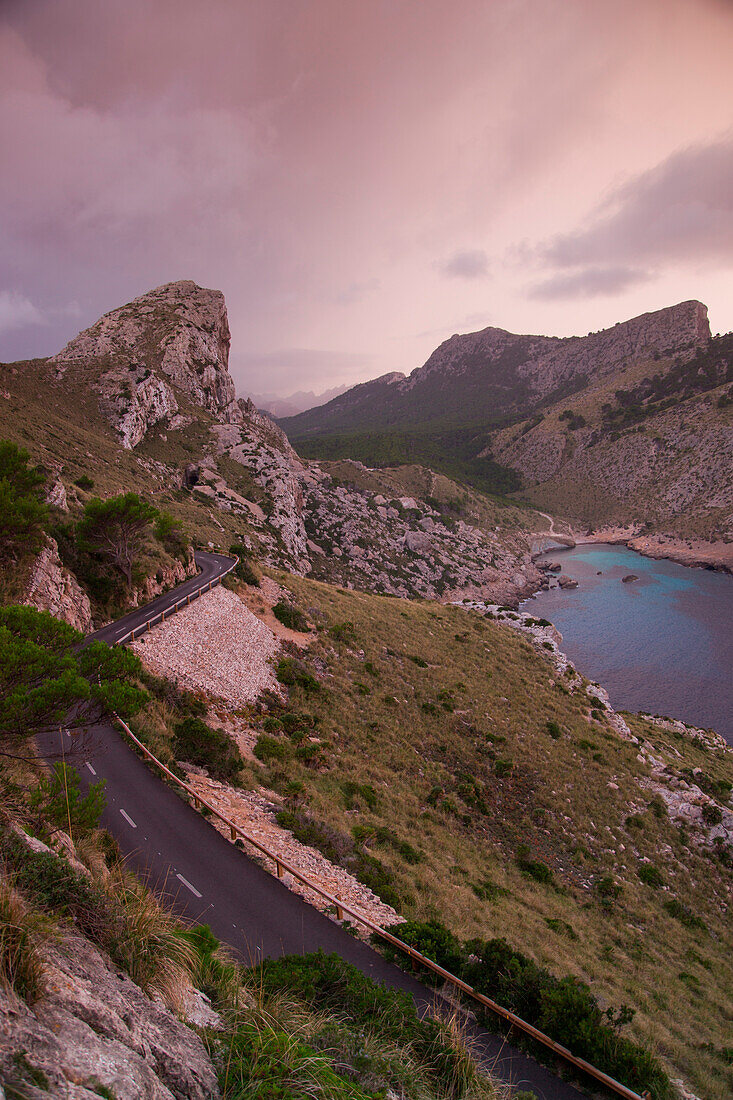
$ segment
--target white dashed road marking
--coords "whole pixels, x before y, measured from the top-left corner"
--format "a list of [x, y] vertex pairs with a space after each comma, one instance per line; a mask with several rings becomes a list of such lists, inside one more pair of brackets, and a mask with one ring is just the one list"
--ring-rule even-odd
[[137, 828], [137, 825], [125, 811], [124, 809], [120, 809], [120, 813], [132, 828]]
[[86, 766], [91, 773], [91, 774], [96, 776], [96, 771], [92, 765], [88, 762], [86, 762]]
[[182, 884], [186, 886], [197, 898], [201, 898], [202, 894], [185, 878], [181, 875], [177, 873], [176, 876]]

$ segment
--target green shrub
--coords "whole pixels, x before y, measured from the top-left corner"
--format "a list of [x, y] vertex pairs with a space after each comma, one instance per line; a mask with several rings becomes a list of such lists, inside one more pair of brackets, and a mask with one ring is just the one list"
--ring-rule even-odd
[[664, 908], [670, 916], [680, 921], [685, 927], [707, 931], [704, 921], [696, 915], [686, 906], [675, 898], [664, 902]]
[[597, 880], [594, 884], [594, 888], [600, 899], [602, 905], [606, 908], [610, 908], [622, 893], [622, 886], [614, 881], [613, 876], [607, 875]]
[[232, 544], [229, 548], [230, 554], [237, 556], [239, 560], [234, 570], [234, 575], [245, 583], [256, 588], [260, 585], [261, 578], [253, 564], [250, 557], [250, 552], [246, 547], [241, 544]]
[[[373, 1035], [385, 1044], [406, 1046], [427, 1075], [435, 1094], [456, 1100], [465, 1092], [457, 1083], [465, 1079], [464, 1055], [451, 1041], [445, 1025], [430, 1017], [420, 1018], [411, 997], [403, 991], [386, 988], [370, 979], [335, 954], [327, 955], [320, 952], [304, 956], [289, 956], [276, 960], [266, 960], [253, 973], [254, 982], [268, 995], [284, 994], [318, 1006], [344, 1023], [352, 1036]], [[389, 1076], [384, 1081], [373, 1081], [365, 1071], [372, 1067], [362, 1056], [355, 1058], [350, 1076], [359, 1077], [361, 1070], [365, 1078], [363, 1087], [372, 1100], [397, 1087], [400, 1095], [417, 1095], [410, 1088]], [[280, 1093], [246, 1093], [250, 1096], [275, 1097]], [[320, 1093], [340, 1100], [341, 1092]], [[301, 1092], [293, 1095], [293, 1100], [306, 1094]]]
[[273, 716], [268, 715], [263, 722], [263, 730], [268, 733], [278, 732], [284, 728], [283, 723], [281, 720]]
[[556, 721], [552, 720], [548, 720], [546, 724], [546, 728], [548, 733], [554, 739], [559, 739], [561, 735], [561, 729], [559, 725]]
[[173, 752], [176, 758], [207, 769], [212, 776], [221, 782], [230, 782], [235, 779], [244, 766], [244, 762], [236, 746], [223, 731], [209, 727], [198, 716], [188, 716], [174, 726]]
[[273, 613], [278, 620], [286, 627], [295, 631], [304, 632], [308, 630], [308, 623], [306, 618], [300, 610], [290, 603], [281, 599], [273, 607]]
[[295, 1100], [305, 1096], [327, 1097], [337, 1100], [367, 1100], [365, 1093], [336, 1072], [326, 1054], [320, 1054], [293, 1034], [275, 1025], [261, 1026], [256, 1022], [249, 1023], [241, 1022], [227, 1040], [227, 1056], [220, 1071], [220, 1083], [229, 1100]]
[[660, 887], [664, 884], [664, 877], [656, 866], [650, 863], [640, 865], [637, 871], [638, 877], [644, 884], [656, 889]]
[[471, 888], [473, 892], [479, 900], [488, 901], [494, 901], [501, 896], [506, 896], [509, 892], [504, 888], [499, 886], [490, 879], [484, 877], [480, 882], [471, 884]]
[[[463, 958], [459, 941], [443, 924], [436, 920], [424, 922], [410, 920], [387, 929], [395, 936], [440, 966], [454, 974], [460, 975], [463, 967]], [[404, 952], [380, 941], [379, 937], [373, 936], [373, 942], [382, 949], [383, 954], [390, 960], [403, 964], [407, 957]], [[430, 984], [439, 984], [442, 980], [430, 970], [422, 969], [421, 976]]]
[[[618, 1080], [638, 1092], [648, 1089], [654, 1100], [668, 1100], [672, 1095], [670, 1082], [658, 1061], [647, 1049], [621, 1036], [618, 1031], [632, 1019], [634, 1013], [625, 1006], [603, 1012], [587, 986], [571, 977], [558, 978], [513, 948], [503, 939], [472, 940], [462, 945], [445, 927], [435, 922], [408, 922], [393, 926], [389, 931], [488, 996]], [[406, 954], [389, 949], [388, 955], [404, 965], [409, 965]], [[483, 1012], [482, 1017], [489, 1026], [496, 1027], [497, 1022], [491, 1013]]]
[[554, 885], [554, 878], [553, 873], [549, 867], [543, 862], [529, 857], [528, 849], [523, 845], [518, 851], [516, 857], [516, 862], [519, 869], [525, 876], [543, 884], [550, 885]]
[[258, 738], [254, 746], [253, 751], [255, 756], [264, 763], [268, 764], [274, 761], [283, 761], [289, 758], [292, 752], [292, 748], [288, 742], [279, 739], [262, 733]]
[[551, 930], [559, 934], [566, 935], [570, 940], [577, 941], [579, 937], [571, 925], [567, 922], [559, 918], [549, 918], [545, 917], [545, 922]]
[[346, 622], [333, 624], [328, 631], [329, 635], [335, 640], [347, 644], [355, 643], [354, 623], [350, 621], [344, 621]]
[[311, 743], [300, 744], [296, 749], [295, 754], [296, 759], [309, 766], [313, 767], [323, 763], [325, 755], [325, 747], [323, 743]]
[[321, 685], [312, 674], [308, 672], [301, 660], [289, 657], [279, 660], [276, 670], [276, 676], [279, 682], [286, 686], [298, 686], [307, 694], [318, 693], [321, 689]]
[[89, 491], [94, 488], [94, 480], [86, 474], [83, 474], [73, 482], [75, 483], [73, 484], [84, 491]]
[[348, 780], [341, 783], [341, 788], [344, 798], [345, 806], [347, 810], [352, 810], [360, 802], [364, 804], [369, 810], [375, 810], [379, 802], [379, 797], [373, 786], [363, 783]]
[[67, 861], [50, 853], [32, 851], [16, 836], [8, 831], [0, 839], [0, 853], [6, 872], [13, 875], [15, 886], [41, 910], [56, 916], [70, 919], [82, 934], [86, 935], [99, 946], [107, 947], [115, 925], [113, 910], [104, 892], [85, 877], [73, 870]]
[[402, 840], [389, 827], [378, 825], [357, 825], [352, 828], [352, 835], [356, 841], [362, 844], [374, 843], [389, 847], [396, 851], [406, 862], [413, 865], [419, 863], [422, 858], [422, 854], [406, 841]]
[[39, 812], [44, 822], [50, 822], [55, 828], [71, 832], [72, 837], [79, 838], [97, 828], [106, 803], [104, 791], [105, 779], [90, 786], [88, 793], [82, 797], [78, 772], [64, 762], [56, 762], [49, 776], [42, 776], [35, 791], [31, 793], [30, 806]]
[[182, 531], [182, 524], [166, 511], [160, 511], [155, 521], [154, 530], [155, 537], [171, 553], [180, 553], [186, 544], [186, 539]]
[[702, 816], [705, 823], [710, 826], [714, 826], [720, 824], [724, 818], [720, 807], [711, 803], [707, 803], [702, 808]]

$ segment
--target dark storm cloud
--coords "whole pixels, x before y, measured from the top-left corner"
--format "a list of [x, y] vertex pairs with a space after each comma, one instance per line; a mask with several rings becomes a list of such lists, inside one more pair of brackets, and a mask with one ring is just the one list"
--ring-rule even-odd
[[648, 272], [641, 269], [620, 266], [616, 267], [590, 267], [571, 273], [562, 272], [536, 284], [528, 290], [528, 297], [537, 300], [553, 301], [557, 300], [590, 298], [598, 296], [619, 294], [633, 287], [649, 281], [653, 276]]
[[[646, 269], [668, 263], [688, 262], [725, 267], [733, 265], [733, 139], [727, 138], [713, 144], [686, 149], [675, 153], [656, 167], [619, 188], [604, 205], [590, 225], [556, 238], [542, 252], [547, 263], [559, 269], [584, 268], [578, 276], [567, 276], [567, 290], [573, 294], [579, 289], [597, 287], [593, 293], [626, 288], [643, 276]], [[559, 276], [549, 282], [559, 286], [563, 278]]]
[[469, 279], [485, 278], [489, 272], [489, 263], [487, 253], [482, 250], [465, 250], [456, 252], [441, 263], [439, 267], [441, 273], [449, 277]]
[[[722, 199], [715, 205], [709, 191], [725, 172], [712, 150], [676, 164], [669, 151], [731, 125], [733, 20], [717, 0], [467, 0], [451, 6], [443, 0], [154, 0], [0, 0], [0, 361], [52, 353], [99, 315], [162, 283], [183, 278], [224, 291], [229, 311], [234, 381], [247, 390], [269, 391], [274, 370], [285, 393], [409, 369], [428, 358], [436, 331], [435, 343], [474, 316], [520, 331], [583, 331], [648, 308], [646, 292], [618, 297], [623, 271], [662, 271], [669, 300], [708, 296], [711, 307], [728, 311], [733, 297], [723, 277], [698, 278], [701, 263], [719, 262], [730, 242]], [[577, 212], [590, 210], [622, 170], [636, 178], [587, 224]], [[526, 262], [502, 267], [502, 257], [522, 240], [528, 248]], [[527, 267], [542, 286], [527, 309]], [[672, 196], [678, 204], [669, 226], [660, 223], [660, 211]], [[272, 348], [321, 350], [259, 358], [257, 351]], [[706, 186], [695, 196], [696, 172]]]

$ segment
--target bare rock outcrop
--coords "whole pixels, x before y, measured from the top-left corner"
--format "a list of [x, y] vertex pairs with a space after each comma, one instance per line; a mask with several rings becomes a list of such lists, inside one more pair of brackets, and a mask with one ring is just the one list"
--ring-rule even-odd
[[199, 1037], [163, 1006], [151, 1000], [134, 983], [113, 968], [107, 959], [82, 937], [69, 933], [45, 946], [46, 992], [32, 1007], [0, 988], [0, 1080], [13, 1089], [13, 1095], [81, 1100], [92, 1100], [100, 1095], [112, 1095], [121, 1100], [213, 1100], [219, 1096], [216, 1073]]
[[69, 512], [66, 490], [61, 478], [56, 476], [48, 486], [45, 496], [46, 503], [64, 512]]
[[173, 560], [169, 565], [160, 567], [155, 575], [146, 577], [141, 587], [133, 590], [130, 600], [130, 606], [134, 607], [149, 602], [176, 585], [184, 582], [187, 578], [196, 574], [197, 570], [192, 547], [189, 547], [187, 560], [185, 564], [177, 559]]
[[213, 426], [219, 453], [225, 454], [248, 469], [258, 484], [268, 493], [272, 506], [269, 523], [280, 537], [285, 554], [296, 572], [309, 572], [311, 565], [304, 520], [304, 465], [290, 444], [285, 434], [270, 418], [258, 411], [251, 400], [242, 400], [238, 403], [240, 418], [238, 423], [218, 424]]
[[92, 629], [92, 613], [89, 599], [72, 573], [61, 564], [56, 541], [48, 537], [45, 545], [34, 562], [26, 592], [22, 601], [26, 605], [41, 611], [46, 611], [84, 633]]
[[[318, 464], [310, 463], [304, 479], [305, 497], [305, 519], [314, 577], [343, 586], [402, 597], [448, 600], [462, 596], [507, 602], [529, 595], [539, 587], [543, 578], [531, 559], [533, 533], [518, 526], [511, 531], [448, 515], [435, 508], [435, 501], [406, 497], [389, 500], [379, 491], [333, 480]], [[355, 473], [375, 474], [358, 462], [351, 463]]]
[[678, 354], [692, 354], [711, 337], [706, 306], [696, 301], [688, 301], [658, 311], [644, 314], [605, 330], [582, 337], [519, 336], [498, 328], [489, 327], [478, 332], [451, 336], [432, 354], [423, 367], [413, 372], [401, 387], [405, 393], [417, 389], [432, 376], [460, 376], [483, 371], [490, 377], [492, 370], [501, 369], [502, 359], [515, 358], [518, 377], [528, 381], [535, 395], [542, 397], [577, 375], [599, 376], [617, 369], [620, 364], [673, 347]]
[[230, 334], [224, 296], [220, 291], [204, 289], [188, 279], [162, 286], [109, 313], [79, 335], [50, 360], [61, 376], [70, 371], [86, 373], [100, 395], [100, 410], [118, 432], [124, 447], [135, 447], [153, 424], [177, 417], [181, 397], [205, 409], [220, 419], [238, 421], [241, 416], [228, 366]]

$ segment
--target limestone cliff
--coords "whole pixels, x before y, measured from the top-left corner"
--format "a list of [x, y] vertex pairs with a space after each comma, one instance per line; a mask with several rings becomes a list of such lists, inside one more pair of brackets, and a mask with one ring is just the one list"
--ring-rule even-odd
[[514, 354], [517, 358], [517, 379], [527, 379], [534, 395], [541, 398], [578, 375], [596, 378], [616, 370], [620, 365], [674, 349], [675, 354], [690, 356], [711, 338], [706, 306], [696, 301], [688, 301], [654, 312], [644, 314], [605, 330], [582, 337], [561, 338], [537, 336], [518, 336], [497, 328], [488, 328], [476, 333], [454, 336], [440, 345], [422, 368], [413, 372], [402, 388], [405, 393], [425, 385], [432, 374], [448, 374], [457, 379], [473, 370], [485, 370], [487, 384], [491, 383], [492, 365]]
[[117, 431], [124, 447], [134, 448], [153, 424], [177, 417], [181, 400], [204, 408], [223, 421], [241, 419], [228, 366], [230, 335], [224, 295], [219, 291], [204, 289], [188, 279], [162, 286], [109, 313], [79, 335], [50, 360], [59, 375], [82, 372], [99, 393], [100, 410]]
[[120, 1100], [212, 1100], [219, 1095], [215, 1071], [199, 1037], [163, 1006], [154, 1002], [81, 936], [66, 932], [45, 949], [47, 993], [31, 1007], [6, 990], [0, 990], [0, 1078], [12, 1096], [92, 1099], [101, 1095], [113, 1096]]
[[217, 450], [249, 469], [256, 481], [267, 493], [271, 503], [269, 522], [280, 537], [285, 554], [298, 572], [310, 571], [310, 561], [304, 522], [303, 465], [283, 431], [268, 417], [257, 410], [251, 400], [239, 401], [240, 415], [239, 423], [215, 425], [213, 429], [217, 442]]
[[72, 573], [61, 564], [56, 541], [47, 536], [45, 545], [34, 562], [27, 588], [22, 602], [41, 611], [46, 611], [84, 633], [92, 629], [92, 613], [89, 599]]

